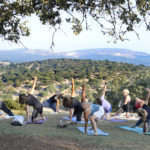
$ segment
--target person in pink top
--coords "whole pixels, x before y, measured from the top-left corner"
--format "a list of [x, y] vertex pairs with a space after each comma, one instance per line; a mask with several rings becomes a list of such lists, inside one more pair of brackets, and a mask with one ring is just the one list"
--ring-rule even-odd
[[97, 103], [101, 105], [102, 105], [103, 109], [104, 107], [105, 113], [106, 120], [110, 120], [110, 114], [112, 111], [112, 107], [110, 103], [105, 99], [105, 95], [107, 86], [107, 84], [105, 81], [104, 88], [102, 94], [103, 95], [99, 98], [97, 98]]

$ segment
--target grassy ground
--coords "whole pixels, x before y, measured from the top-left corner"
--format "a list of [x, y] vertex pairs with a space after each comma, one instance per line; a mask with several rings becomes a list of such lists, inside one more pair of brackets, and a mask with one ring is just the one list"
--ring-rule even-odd
[[[53, 139], [66, 141], [65, 145], [66, 145], [70, 142], [75, 141], [76, 145], [77, 143], [80, 148], [78, 149], [81, 149], [81, 145], [83, 147], [89, 147], [86, 149], [99, 149], [124, 150], [135, 150], [133, 149], [140, 150], [149, 150], [150, 148], [150, 136], [148, 135], [143, 135], [133, 132], [124, 130], [116, 127], [116, 125], [130, 125], [135, 123], [134, 121], [130, 121], [121, 123], [114, 123], [107, 121], [99, 121], [98, 126], [102, 131], [110, 133], [110, 135], [108, 136], [89, 136], [85, 135], [77, 130], [76, 126], [83, 126], [83, 124], [72, 125], [68, 125], [68, 127], [66, 128], [57, 128], [57, 124], [58, 124], [60, 119], [64, 116], [66, 116], [69, 114], [64, 114], [60, 113], [62, 114], [54, 114], [48, 115], [48, 121], [46, 122], [42, 125], [31, 125], [15, 126], [11, 126], [11, 120], [0, 120], [0, 135], [16, 136], [25, 138], [28, 137], [32, 137], [44, 139], [45, 138], [52, 140]], [[76, 150], [74, 145], [74, 148], [69, 147], [68, 149], [72, 150], [70, 149]], [[63, 124], [64, 123], [68, 122], [65, 120], [63, 120]]]

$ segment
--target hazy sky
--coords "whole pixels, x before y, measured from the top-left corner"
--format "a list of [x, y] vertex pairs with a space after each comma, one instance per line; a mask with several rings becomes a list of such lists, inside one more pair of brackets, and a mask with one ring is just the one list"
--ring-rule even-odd
[[[149, 38], [150, 32], [144, 30], [146, 29], [140, 28], [138, 29], [140, 36], [140, 40], [138, 40], [137, 36], [133, 33], [128, 35], [128, 36], [130, 40], [128, 41], [121, 42], [121, 41], [116, 44], [113, 43], [112, 38], [110, 38], [107, 36], [103, 36], [99, 29], [98, 30], [98, 25], [97, 25], [93, 23], [92, 28], [92, 30], [88, 31], [82, 31], [80, 35], [76, 36], [73, 33], [69, 25], [65, 24], [62, 29], [64, 31], [58, 31], [55, 35], [55, 45], [54, 50], [57, 52], [66, 51], [70, 51], [82, 49], [99, 48], [123, 48], [132, 50], [145, 52], [150, 53], [150, 42]], [[28, 24], [31, 29], [31, 33], [30, 37], [25, 37], [21, 39], [21, 40], [25, 46], [29, 49], [49, 49], [51, 44], [52, 31], [49, 28], [49, 26], [43, 25], [39, 22], [38, 18], [34, 16], [32, 16], [29, 21], [29, 24]], [[2, 41], [0, 38], [0, 50], [8, 50], [12, 49], [21, 48], [23, 47], [21, 45], [11, 44], [13, 43], [6, 41]], [[108, 43], [107, 41], [112, 41], [112, 42]]]

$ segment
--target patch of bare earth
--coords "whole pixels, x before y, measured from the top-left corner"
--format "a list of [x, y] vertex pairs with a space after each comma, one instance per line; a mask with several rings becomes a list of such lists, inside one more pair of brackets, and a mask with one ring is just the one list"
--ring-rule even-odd
[[30, 137], [10, 135], [0, 135], [0, 150], [104, 150], [95, 146], [81, 143], [78, 141], [67, 139], [56, 139], [45, 137]]

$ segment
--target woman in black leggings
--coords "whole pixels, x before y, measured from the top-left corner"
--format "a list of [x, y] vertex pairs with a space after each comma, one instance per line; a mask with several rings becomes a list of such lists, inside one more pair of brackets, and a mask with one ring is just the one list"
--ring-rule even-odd
[[14, 116], [14, 114], [10, 111], [12, 110], [8, 109], [4, 103], [4, 102], [1, 101], [1, 98], [0, 100], [0, 110], [4, 111], [4, 112], [10, 116]]
[[[34, 80], [34, 82], [31, 90], [26, 93], [28, 94], [20, 94], [19, 97], [19, 103], [24, 104], [25, 104], [26, 111], [27, 121], [29, 121], [29, 106], [32, 106], [34, 110], [33, 109], [32, 116], [32, 121], [37, 121], [43, 119], [41, 120], [45, 120], [45, 116], [43, 114], [43, 107], [39, 100], [35, 97], [32, 95], [35, 88], [37, 77], [35, 77]], [[38, 115], [39, 113], [41, 117], [38, 117]]]

